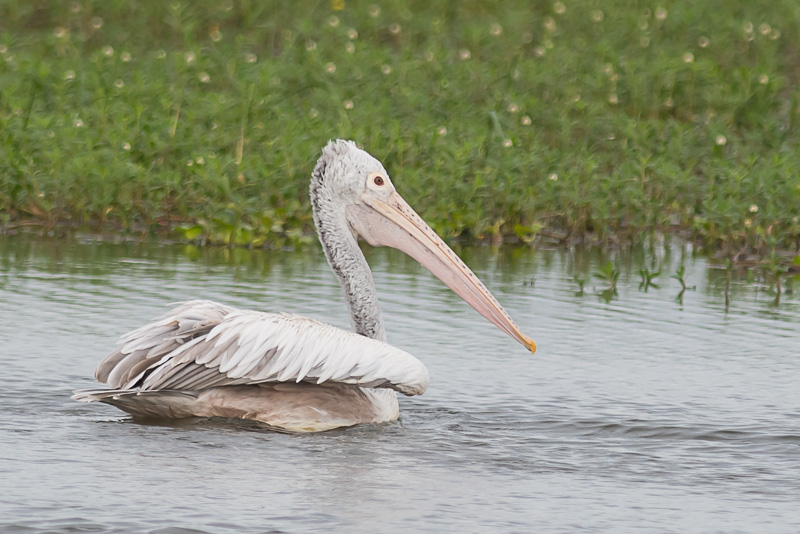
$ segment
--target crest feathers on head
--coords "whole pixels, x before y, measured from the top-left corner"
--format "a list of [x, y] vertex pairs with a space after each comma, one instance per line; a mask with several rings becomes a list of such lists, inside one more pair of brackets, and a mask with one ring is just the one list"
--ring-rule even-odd
[[337, 139], [335, 140], [330, 140], [328, 144], [322, 149], [322, 154], [319, 158], [312, 174], [312, 178], [321, 182], [324, 178], [325, 171], [331, 161], [337, 157], [342, 156], [358, 148], [354, 142], [349, 140]]

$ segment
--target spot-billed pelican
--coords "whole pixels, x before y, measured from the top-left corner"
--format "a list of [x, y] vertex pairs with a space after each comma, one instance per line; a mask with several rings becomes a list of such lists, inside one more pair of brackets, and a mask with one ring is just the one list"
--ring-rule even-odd
[[372, 245], [396, 247], [417, 260], [489, 321], [533, 352], [536, 346], [519, 328], [479, 279], [398, 194], [382, 164], [351, 141], [337, 140], [325, 146], [312, 174], [310, 194], [315, 224], [327, 258], [344, 291], [355, 332], [347, 332], [301, 316], [240, 310], [210, 301], [187, 301], [155, 321], [122, 336], [115, 351], [100, 363], [94, 375], [111, 389], [77, 391], [73, 398], [83, 402], [99, 401], [116, 406], [138, 418], [232, 417], [258, 420], [277, 430], [296, 432], [321, 431], [365, 422], [379, 423], [397, 419], [399, 412], [396, 390], [406, 395], [421, 395], [428, 387], [430, 377], [425, 366], [411, 355], [388, 344], [371, 271], [356, 241], [359, 236]]

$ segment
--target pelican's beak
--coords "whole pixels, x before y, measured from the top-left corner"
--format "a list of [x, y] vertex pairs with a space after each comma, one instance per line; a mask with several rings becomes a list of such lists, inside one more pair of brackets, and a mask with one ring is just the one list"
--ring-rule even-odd
[[486, 287], [457, 255], [424, 221], [405, 201], [397, 192], [393, 191], [388, 197], [380, 198], [368, 192], [364, 193], [361, 199], [365, 205], [350, 206], [347, 212], [349, 222], [358, 234], [373, 246], [387, 246], [398, 249], [411, 256], [431, 272], [484, 317], [532, 352], [536, 349], [535, 343], [523, 333]]

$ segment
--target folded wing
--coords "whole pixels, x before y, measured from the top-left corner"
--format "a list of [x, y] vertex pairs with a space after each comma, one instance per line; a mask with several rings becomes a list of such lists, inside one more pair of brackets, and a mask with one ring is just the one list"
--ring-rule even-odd
[[410, 354], [382, 342], [336, 328], [301, 316], [244, 311], [209, 301], [193, 301], [184, 303], [153, 322], [123, 336], [118, 343], [117, 350], [100, 363], [94, 376], [100, 381], [120, 390], [159, 391], [164, 390], [197, 391], [213, 387], [283, 382], [342, 383], [371, 388], [380, 387], [391, 388], [407, 395], [422, 394], [427, 388], [430, 379], [426, 367]]

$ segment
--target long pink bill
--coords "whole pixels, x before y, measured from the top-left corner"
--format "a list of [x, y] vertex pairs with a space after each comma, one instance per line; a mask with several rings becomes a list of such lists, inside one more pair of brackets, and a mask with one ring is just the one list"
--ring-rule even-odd
[[355, 206], [348, 208], [348, 220], [361, 237], [374, 246], [387, 246], [398, 249], [411, 256], [431, 272], [484, 317], [532, 352], [536, 349], [535, 343], [523, 333], [491, 293], [469, 268], [405, 201], [397, 192], [393, 191], [388, 197], [382, 199], [367, 193], [361, 196], [365, 206]]

